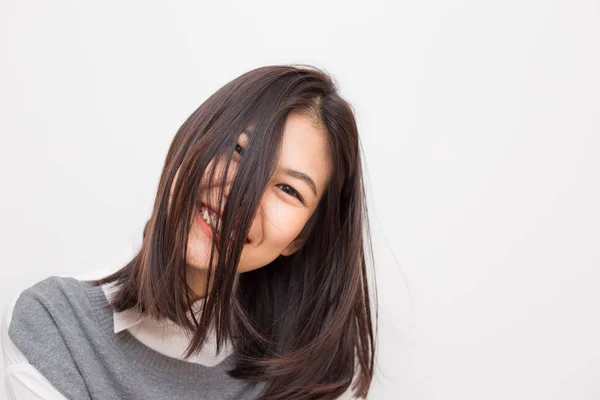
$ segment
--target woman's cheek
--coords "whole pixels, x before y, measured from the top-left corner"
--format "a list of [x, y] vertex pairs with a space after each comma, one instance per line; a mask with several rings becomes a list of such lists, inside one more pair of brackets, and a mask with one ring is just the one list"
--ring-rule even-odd
[[[264, 196], [262, 208], [263, 213], [262, 215], [265, 219], [264, 230], [269, 236], [269, 240], [280, 245], [291, 242], [300, 232], [306, 220], [307, 220], [304, 209], [289, 203], [279, 196], [287, 196], [283, 191], [281, 195], [274, 193]], [[275, 190], [281, 190], [276, 187]]]

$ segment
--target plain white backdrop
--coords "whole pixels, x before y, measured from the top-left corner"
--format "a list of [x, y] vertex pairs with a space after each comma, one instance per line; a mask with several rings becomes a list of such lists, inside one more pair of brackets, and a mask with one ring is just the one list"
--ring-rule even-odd
[[309, 62], [335, 76], [342, 94], [353, 104], [357, 115], [365, 158], [380, 307], [378, 372], [369, 399], [564, 400], [600, 398], [600, 6], [598, 1], [416, 1], [398, 2], [302, 1], [177, 2], [129, 1], [59, 1], [3, 0], [0, 4], [0, 256], [0, 307], [28, 286], [50, 275], [80, 275], [101, 267], [115, 267], [125, 245], [138, 239], [150, 212], [169, 143], [186, 117], [220, 86], [252, 68], [269, 64]]

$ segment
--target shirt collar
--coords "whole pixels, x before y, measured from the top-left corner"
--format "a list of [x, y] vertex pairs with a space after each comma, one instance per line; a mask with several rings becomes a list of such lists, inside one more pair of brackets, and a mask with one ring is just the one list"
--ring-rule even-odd
[[[114, 333], [118, 333], [125, 330], [137, 325], [143, 321], [144, 317], [142, 314], [137, 311], [133, 309], [131, 309], [120, 312], [113, 311], [113, 317]], [[108, 283], [101, 286], [107, 299], [110, 299], [117, 289], [116, 285], [113, 283]]]
[[[138, 311], [134, 309], [131, 309], [120, 312], [113, 311], [113, 316], [114, 334], [131, 328], [143, 322], [147, 317], [142, 314]], [[108, 300], [117, 290], [117, 286], [113, 283], [108, 283], [101, 286]], [[203, 299], [200, 299], [193, 303], [192, 306], [193, 311], [196, 315], [202, 309]], [[236, 275], [234, 285], [234, 289], [237, 284], [239, 275]], [[164, 324], [167, 325], [172, 324], [172, 322], [166, 323]]]

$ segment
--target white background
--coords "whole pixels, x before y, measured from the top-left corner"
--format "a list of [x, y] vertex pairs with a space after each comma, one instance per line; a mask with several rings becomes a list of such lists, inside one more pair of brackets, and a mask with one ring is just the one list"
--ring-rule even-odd
[[379, 364], [370, 399], [485, 399], [600, 399], [600, 23], [600, 4], [596, 1], [367, 1], [238, 2], [60, 1], [3, 0], [0, 4], [0, 207], [0, 306], [22, 289], [49, 275], [77, 275], [111, 263], [127, 242], [138, 237], [150, 213], [167, 149], [181, 122], [216, 89], [244, 72], [261, 65], [295, 62], [314, 64], [330, 72], [356, 110], [365, 156], [380, 305]]

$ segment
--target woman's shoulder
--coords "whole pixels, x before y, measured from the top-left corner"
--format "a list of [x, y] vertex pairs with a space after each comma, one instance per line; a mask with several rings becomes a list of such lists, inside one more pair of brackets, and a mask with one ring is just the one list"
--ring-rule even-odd
[[86, 293], [85, 282], [71, 277], [50, 276], [23, 290], [15, 297], [4, 311], [3, 322], [9, 332], [18, 328], [22, 330], [31, 330], [33, 325], [39, 326], [45, 323], [51, 323], [57, 320], [65, 320], [77, 310], [77, 314], [85, 313], [85, 299]]
[[84, 283], [84, 281], [71, 277], [51, 276], [39, 281], [21, 292], [18, 297], [27, 296], [43, 296], [56, 295], [60, 293], [67, 294], [67, 295], [77, 288], [81, 288]]
[[37, 398], [60, 399], [65, 400], [65, 397], [59, 392], [54, 387], [40, 371], [30, 363], [28, 359], [10, 337], [8, 331], [11, 323], [14, 307], [20, 295], [12, 298], [10, 302], [4, 307], [0, 327], [0, 339], [5, 368], [4, 371], [4, 378], [7, 391], [12, 393], [17, 398]]
[[76, 279], [68, 277], [51, 276], [44, 279], [21, 291], [14, 299], [14, 310], [22, 308], [24, 304], [29, 306], [33, 303], [39, 303], [49, 307], [54, 303], [58, 302], [64, 305], [64, 300], [81, 295], [82, 289], [82, 282]]
[[93, 312], [87, 293], [92, 290], [89, 282], [70, 277], [51, 276], [40, 281], [25, 289], [13, 299], [4, 312], [2, 323], [3, 336], [8, 338], [29, 358], [32, 353], [43, 353], [54, 345], [67, 342], [79, 335], [78, 329], [93, 322]]
[[[33, 366], [35, 370], [28, 368], [29, 372], [38, 371], [64, 393], [75, 393], [70, 390], [81, 385], [81, 378], [73, 358], [73, 350], [81, 348], [82, 343], [85, 344], [86, 338], [84, 327], [92, 321], [91, 308], [87, 299], [85, 282], [69, 277], [52, 276], [38, 282], [22, 291], [5, 309], [2, 324], [2, 349], [7, 365]], [[75, 396], [66, 396], [70, 398], [83, 398]], [[38, 376], [38, 381], [46, 381]]]

